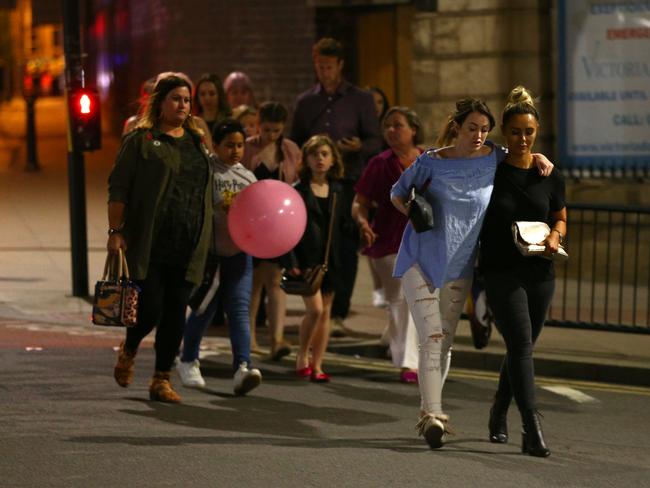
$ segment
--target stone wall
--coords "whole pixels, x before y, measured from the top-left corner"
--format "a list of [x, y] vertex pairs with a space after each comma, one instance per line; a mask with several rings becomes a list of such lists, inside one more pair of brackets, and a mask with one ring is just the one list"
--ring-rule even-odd
[[[550, 1], [538, 0], [439, 0], [437, 12], [421, 12], [416, 14], [412, 25], [413, 47], [413, 86], [416, 109], [423, 119], [428, 141], [432, 143], [457, 99], [469, 96], [478, 96], [486, 101], [498, 120], [508, 92], [517, 84], [523, 84], [540, 98], [538, 105], [542, 121], [542, 134], [535, 149], [553, 154], [553, 78], [551, 54], [552, 43], [551, 12]], [[492, 140], [501, 141], [498, 127], [491, 135]]]

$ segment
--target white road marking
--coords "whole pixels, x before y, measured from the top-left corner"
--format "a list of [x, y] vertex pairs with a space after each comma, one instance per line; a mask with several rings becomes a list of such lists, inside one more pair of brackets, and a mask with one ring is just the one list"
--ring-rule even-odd
[[550, 385], [541, 387], [546, 390], [559, 395], [564, 396], [578, 403], [596, 403], [600, 401], [595, 398], [590, 396], [576, 389], [567, 386], [555, 385]]

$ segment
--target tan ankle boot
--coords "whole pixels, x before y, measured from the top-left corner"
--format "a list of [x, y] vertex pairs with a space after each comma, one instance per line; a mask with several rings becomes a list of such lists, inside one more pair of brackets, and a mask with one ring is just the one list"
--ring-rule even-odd
[[164, 372], [156, 371], [150, 383], [149, 392], [150, 400], [171, 403], [181, 403], [181, 398], [173, 389], [170, 382], [170, 372]]
[[125, 342], [123, 341], [119, 347], [117, 361], [114, 368], [114, 377], [118, 385], [122, 387], [128, 387], [132, 382], [134, 374], [134, 359], [138, 351], [130, 351], [125, 348]]

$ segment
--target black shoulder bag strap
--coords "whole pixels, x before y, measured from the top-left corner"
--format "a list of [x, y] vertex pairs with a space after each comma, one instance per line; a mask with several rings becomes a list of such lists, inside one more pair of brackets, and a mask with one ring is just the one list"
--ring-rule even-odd
[[326, 272], [327, 270], [330, 250], [332, 238], [333, 228], [335, 216], [335, 212], [337, 200], [337, 193], [332, 192], [332, 201], [330, 219], [325, 253], [323, 267]]

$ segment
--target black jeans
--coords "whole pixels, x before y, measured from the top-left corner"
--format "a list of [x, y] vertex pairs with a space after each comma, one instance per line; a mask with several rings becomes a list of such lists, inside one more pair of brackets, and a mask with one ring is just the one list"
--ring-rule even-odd
[[360, 238], [358, 229], [355, 222], [351, 219], [351, 209], [353, 200], [355, 195], [354, 188], [354, 182], [350, 180], [344, 180], [343, 189], [343, 197], [340, 204], [345, 206], [345, 212], [346, 220], [344, 224], [344, 230], [341, 234], [340, 242], [339, 259], [340, 264], [338, 285], [335, 290], [335, 296], [332, 304], [331, 317], [345, 319], [349, 314], [351, 303], [351, 299], [354, 289], [358, 267]]
[[171, 266], [160, 263], [150, 263], [146, 279], [137, 281], [141, 289], [138, 308], [138, 322], [136, 326], [127, 329], [127, 333], [125, 345], [126, 349], [134, 351], [138, 349], [141, 341], [156, 327], [155, 348], [156, 355], [155, 370], [165, 372], [170, 371], [181, 344], [184, 329], [186, 308], [193, 285], [185, 280], [186, 269]]
[[539, 281], [523, 276], [519, 273], [510, 273], [506, 272], [492, 273], [485, 274], [487, 300], [495, 316], [497, 328], [504, 338], [507, 350], [502, 366], [496, 396], [498, 402], [508, 406], [513, 395], [521, 413], [535, 408], [535, 390], [533, 356], [533, 346], [541, 331], [552, 299], [555, 286], [555, 280]]

